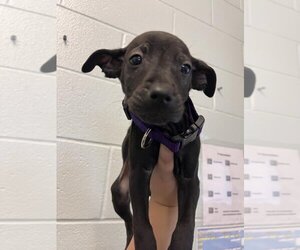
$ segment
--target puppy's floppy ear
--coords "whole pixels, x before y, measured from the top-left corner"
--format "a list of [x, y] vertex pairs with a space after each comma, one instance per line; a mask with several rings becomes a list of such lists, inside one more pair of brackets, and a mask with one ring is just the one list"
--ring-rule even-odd
[[203, 90], [206, 96], [211, 97], [213, 96], [215, 91], [216, 85], [216, 75], [214, 69], [209, 66], [204, 62], [200, 60], [193, 58], [192, 59], [193, 68], [192, 75], [192, 88], [198, 90]]
[[126, 51], [126, 48], [122, 48], [120, 49], [109, 50], [105, 49], [98, 50], [91, 54], [82, 67], [82, 72], [86, 73], [92, 71], [97, 64], [102, 70], [102, 72], [104, 72], [106, 77], [111, 78], [116, 78], [120, 76], [122, 64], [123, 62], [123, 58]]

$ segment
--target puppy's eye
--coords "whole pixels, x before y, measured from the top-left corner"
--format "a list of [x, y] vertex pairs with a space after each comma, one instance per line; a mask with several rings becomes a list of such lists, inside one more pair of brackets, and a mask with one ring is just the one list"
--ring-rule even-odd
[[133, 65], [137, 65], [141, 64], [142, 60], [142, 57], [140, 55], [136, 54], [132, 56], [131, 56], [129, 60], [129, 62]]
[[184, 74], [189, 74], [191, 71], [191, 66], [188, 64], [182, 64], [181, 67], [181, 72]]

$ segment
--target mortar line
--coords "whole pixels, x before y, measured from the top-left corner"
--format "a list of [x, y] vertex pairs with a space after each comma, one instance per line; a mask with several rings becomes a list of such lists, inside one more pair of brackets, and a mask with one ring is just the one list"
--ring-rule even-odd
[[19, 218], [21, 219], [0, 219], [0, 225], [3, 224], [35, 224], [42, 224], [46, 223], [53, 224], [55, 225], [57, 222], [56, 218], [54, 219], [39, 219], [31, 218], [25, 219]]
[[76, 224], [93, 224], [93, 225], [97, 224], [101, 225], [102, 224], [119, 224], [123, 225], [125, 223], [120, 219], [115, 219], [111, 218], [111, 219], [91, 219], [61, 219], [57, 220], [57, 225], [61, 225]]
[[119, 148], [121, 148], [121, 145], [114, 143], [99, 142], [90, 140], [82, 139], [73, 138], [69, 137], [61, 136], [57, 136], [58, 141], [65, 142], [69, 142], [82, 144], [83, 143], [96, 146], [102, 146], [109, 147], [113, 146]]
[[300, 117], [297, 117], [289, 115], [285, 115], [273, 112], [268, 111], [264, 111], [256, 109], [253, 106], [253, 110], [250, 111], [253, 113], [257, 112], [255, 113], [267, 114], [275, 116], [280, 116], [278, 117], [293, 119], [299, 121], [300, 121]]
[[297, 76], [293, 75], [283, 72], [276, 71], [271, 69], [264, 68], [260, 66], [255, 65], [247, 63], [245, 63], [245, 66], [248, 67], [255, 68], [269, 72], [270, 72], [283, 75], [286, 76], [293, 77], [291, 78], [299, 79], [300, 77], [300, 76]]
[[[241, 8], [237, 6], [226, 0], [225, 1], [226, 3], [239, 10], [239, 11], [243, 10]], [[240, 6], [240, 2], [239, 0], [239, 4]]]
[[295, 2], [297, 1], [293, 0], [293, 7], [290, 7], [278, 2], [276, 2], [272, 0], [271, 1], [271, 3], [275, 5], [277, 5], [284, 8], [288, 9], [295, 12], [299, 12], [294, 8], [296, 7]]
[[121, 48], [125, 47], [126, 38], [126, 34], [124, 32], [122, 35], [121, 44]]
[[0, 2], [0, 6], [1, 6], [17, 10], [27, 12], [33, 14], [35, 14], [46, 17], [53, 19], [56, 19], [56, 16], [49, 15], [44, 13], [34, 11], [21, 8], [7, 4], [1, 4]]
[[76, 70], [62, 66], [58, 66], [57, 69], [59, 69], [70, 72], [80, 75], [82, 77], [86, 77], [93, 78], [95, 80], [100, 80], [115, 86], [117, 86], [121, 84], [117, 82], [109, 81], [107, 78], [103, 77], [97, 76], [90, 74], [85, 74]]
[[174, 9], [172, 7], [172, 31], [173, 35], [175, 35], [176, 29], [175, 30], [176, 20], [176, 13]]
[[280, 34], [278, 33], [273, 32], [269, 30], [261, 28], [258, 27], [253, 25], [254, 24], [248, 24], [250, 25], [246, 25], [246, 26], [258, 31], [265, 33], [270, 34], [272, 35], [288, 41], [291, 42], [298, 44], [300, 43], [300, 40], [296, 40], [293, 38], [288, 37]]
[[230, 113], [224, 112], [226, 111], [221, 111], [208, 108], [204, 107], [201, 107], [197, 105], [195, 105], [195, 107], [201, 110], [209, 111], [209, 112], [221, 114], [227, 116], [231, 118], [239, 119], [240, 120], [244, 120], [244, 117], [242, 116], [238, 116]]
[[158, 0], [158, 1], [167, 6], [186, 15], [199, 21], [207, 25], [211, 26], [211, 24], [204, 20], [200, 19], [196, 17], [195, 17], [189, 13], [181, 9], [177, 8], [177, 7], [167, 3], [162, 0]]
[[215, 27], [214, 26], [214, 1], [216, 0], [211, 0], [211, 26]]
[[40, 139], [28, 138], [16, 137], [10, 136], [6, 136], [0, 135], [0, 141], [13, 141], [29, 143], [41, 144], [48, 144], [55, 145], [56, 143], [56, 141], [54, 140]]
[[107, 26], [114, 29], [119, 32], [124, 33], [124, 32], [130, 34], [134, 36], [136, 36], [136, 34], [126, 30], [118, 27], [112, 24], [106, 22], [102, 20], [100, 20], [94, 17], [88, 15], [76, 10], [72, 9], [69, 8], [63, 5], [59, 4], [57, 4], [58, 6], [63, 8], [67, 10], [77, 14], [85, 17], [89, 19], [93, 20], [102, 24], [105, 26]]
[[1, 68], [4, 69], [18, 71], [29, 73], [31, 73], [35, 75], [43, 76], [48, 77], [53, 77], [53, 79], [56, 75], [52, 73], [45, 73], [37, 71], [30, 70], [19, 68], [12, 67], [8, 66], [0, 65], [0, 70]]
[[113, 151], [112, 147], [110, 147], [109, 152], [109, 159], [107, 163], [107, 168], [105, 188], [104, 195], [104, 199], [103, 203], [101, 207], [100, 216], [101, 219], [105, 218], [104, 215], [104, 208], [106, 207], [108, 200], [108, 196], [110, 196], [106, 194], [110, 191], [109, 188], [109, 187], [111, 183], [109, 183], [111, 168], [112, 159]]
[[[166, 3], [160, 0], [158, 0], [162, 3], [171, 8], [172, 8], [177, 11], [182, 13], [195, 20], [201, 22], [201, 23], [210, 27], [230, 37], [235, 40], [243, 43], [243, 40], [240, 39], [225, 31], [218, 28], [218, 27], [211, 25], [213, 24], [206, 21], [201, 19], [200, 19], [176, 7]], [[239, 9], [241, 11], [242, 15], [244, 13]], [[212, 20], [210, 21], [212, 22]]]

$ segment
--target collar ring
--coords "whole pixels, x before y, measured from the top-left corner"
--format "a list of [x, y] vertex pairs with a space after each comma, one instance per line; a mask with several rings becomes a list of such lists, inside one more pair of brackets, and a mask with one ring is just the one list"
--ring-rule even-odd
[[151, 130], [149, 127], [144, 134], [142, 139], [141, 142], [141, 148], [144, 149], [145, 149], [151, 145], [152, 141], [152, 140], [150, 137], [148, 141], [147, 139], [148, 137], [151, 131]]

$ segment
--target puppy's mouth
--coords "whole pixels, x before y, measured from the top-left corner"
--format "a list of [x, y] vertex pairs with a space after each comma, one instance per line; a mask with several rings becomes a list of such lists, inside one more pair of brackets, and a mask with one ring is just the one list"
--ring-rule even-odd
[[135, 111], [132, 112], [141, 119], [145, 123], [157, 126], [164, 126], [168, 124], [169, 123], [177, 123], [181, 120], [183, 113], [184, 112], [178, 113], [164, 113], [148, 112], [146, 113]]
[[178, 97], [178, 101], [174, 102], [174, 104], [169, 106], [162, 105], [152, 104], [146, 101], [140, 96], [135, 96], [135, 95], [127, 99], [127, 103], [130, 111], [140, 119], [147, 124], [158, 126], [163, 126], [169, 123], [178, 123], [182, 119], [184, 111], [184, 104]]

